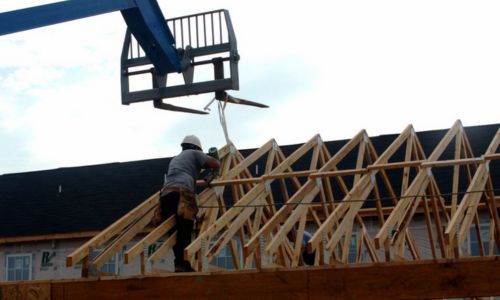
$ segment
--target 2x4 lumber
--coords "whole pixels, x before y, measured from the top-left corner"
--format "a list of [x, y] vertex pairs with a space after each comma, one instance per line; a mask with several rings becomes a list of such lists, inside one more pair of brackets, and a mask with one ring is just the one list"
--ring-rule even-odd
[[159, 260], [166, 255], [167, 251], [171, 249], [174, 245], [176, 242], [176, 238], [177, 232], [174, 232], [173, 234], [168, 237], [165, 241], [148, 259], [149, 263], [153, 263]]
[[331, 238], [327, 244], [327, 249], [332, 249], [334, 245], [338, 243], [342, 236], [347, 236], [348, 234], [349, 228], [351, 228], [355, 217], [362, 206], [363, 202], [361, 201], [353, 203], [348, 203], [351, 198], [358, 199], [366, 199], [370, 193], [375, 183], [371, 181], [368, 177], [363, 177], [359, 182], [356, 189], [353, 189], [352, 193], [345, 197], [342, 204], [350, 204], [346, 209], [346, 214], [340, 223], [336, 228]]
[[318, 138], [318, 142], [313, 150], [313, 151], [310, 163], [309, 170], [312, 170], [317, 169], [317, 165], [319, 157], [319, 152], [320, 154], [321, 147], [323, 144], [323, 142], [319, 136]]
[[446, 250], [444, 240], [443, 231], [439, 229], [443, 228], [441, 224], [441, 220], [440, 211], [437, 204], [438, 199], [437, 201], [436, 191], [435, 187], [432, 185], [430, 186], [431, 194], [431, 205], [433, 210], [435, 225], [438, 230], [436, 230], [441, 253], [441, 257], [444, 258], [446, 257]]
[[[270, 175], [272, 176], [280, 173], [281, 172], [294, 172], [291, 167], [298, 159], [297, 159], [290, 162], [289, 165], [282, 169], [280, 172], [272, 171]], [[278, 148], [278, 150], [276, 154], [277, 160], [275, 161], [279, 162], [278, 166], [275, 168], [279, 167], [281, 163], [288, 159], [283, 153], [281, 149]], [[300, 181], [295, 177], [297, 176], [292, 176], [291, 179], [292, 184], [296, 189], [300, 189], [301, 185]], [[315, 147], [315, 145], [310, 145], [310, 147]], [[309, 149], [305, 151], [307, 152], [311, 149]], [[305, 154], [304, 152], [302, 156]]]
[[[412, 160], [412, 155], [414, 147], [414, 142], [415, 138], [414, 135], [411, 135], [408, 140], [406, 144], [405, 154], [405, 158], [404, 161], [407, 162]], [[401, 187], [401, 194], [403, 194], [406, 190], [408, 186], [409, 177], [410, 171], [410, 167], [406, 166], [405, 166], [403, 170], [403, 175]]]
[[168, 231], [175, 225], [175, 216], [172, 216], [163, 222], [140, 241], [138, 242], [127, 251], [124, 254], [124, 260], [125, 264], [129, 263], [139, 254], [144, 251], [144, 248], [154, 243], [164, 235]]
[[476, 164], [481, 163], [485, 161], [483, 157], [480, 157], [476, 158], [470, 158], [454, 159], [450, 160], [434, 161], [425, 162], [421, 164], [421, 167], [426, 168], [438, 167], [457, 166], [471, 164]]
[[[368, 142], [365, 138], [359, 145], [358, 154], [356, 162], [356, 169], [361, 169], [363, 165], [365, 156], [366, 145]], [[355, 174], [353, 183], [356, 184], [358, 181], [360, 177], [360, 174]]]
[[315, 170], [309, 170], [305, 171], [294, 171], [267, 175], [263, 175], [259, 177], [245, 178], [233, 179], [229, 179], [213, 181], [210, 185], [213, 186], [222, 186], [235, 184], [254, 183], [259, 183], [268, 180], [280, 179], [292, 177], [304, 177], [309, 175], [315, 172]]
[[200, 249], [201, 245], [201, 240], [211, 238], [223, 229], [227, 227], [230, 223], [232, 219], [239, 215], [239, 213], [257, 197], [266, 191], [263, 185], [258, 185], [251, 189], [241, 200], [237, 202], [238, 206], [234, 206], [229, 209], [212, 224], [204, 232], [200, 233], [198, 237], [185, 249], [184, 257], [191, 257], [194, 253]]
[[151, 196], [145, 201], [111, 225], [109, 226], [93, 238], [77, 249], [70, 254], [66, 258], [66, 266], [70, 267], [85, 257], [89, 255], [89, 250], [92, 246], [94, 248], [101, 245], [117, 234], [131, 223], [135, 219], [145, 214], [146, 212], [151, 210], [154, 206], [158, 204], [159, 198], [159, 191]]
[[220, 149], [218, 150], [219, 154], [219, 157], [222, 159], [229, 155], [235, 149], [236, 149], [232, 143], [229, 143], [225, 145]]
[[497, 248], [500, 248], [500, 219], [497, 207], [495, 200], [495, 196], [493, 192], [493, 186], [492, 182], [491, 177], [488, 179], [487, 188], [489, 190], [487, 193], [488, 195], [486, 200], [490, 215], [491, 228], [493, 229], [489, 232], [494, 233], [494, 237], [496, 244]]
[[364, 168], [360, 168], [362, 169], [351, 169], [343, 170], [327, 171], [323, 171], [313, 172], [308, 176], [312, 179], [314, 179], [320, 177], [344, 176], [355, 175], [364, 174], [368, 173], [368, 170]]
[[292, 267], [296, 267], [298, 264], [301, 256], [302, 246], [302, 241], [303, 239], [307, 215], [305, 213], [300, 219], [298, 228], [296, 233], [294, 249], [293, 257], [291, 265]]
[[[492, 154], [487, 154], [483, 155], [483, 158], [486, 160], [493, 160], [500, 159], [500, 153], [496, 153]], [[496, 137], [499, 133], [497, 131]]]
[[[474, 180], [469, 187], [468, 192], [464, 197], [462, 201], [468, 204], [463, 218], [461, 223], [459, 232], [458, 237], [458, 243], [461, 244], [465, 241], [469, 227], [472, 222], [472, 218], [476, 213], [477, 209], [477, 205], [483, 195], [482, 189], [483, 190], [488, 178], [489, 174], [484, 170], [488, 167], [482, 165], [476, 172], [478, 180]], [[453, 235], [452, 230], [450, 230], [451, 237]]]
[[[283, 221], [288, 218], [289, 222], [295, 223], [300, 215], [297, 214], [292, 217], [288, 217], [289, 212], [294, 208], [289, 205], [283, 205], [280, 209], [260, 230], [260, 231], [251, 238], [244, 247], [245, 256], [248, 256], [258, 246], [260, 235], [267, 235]], [[366, 133], [361, 131], [335, 154], [319, 171], [324, 172], [334, 167], [358, 145], [362, 140]], [[292, 197], [287, 203], [296, 203], [299, 201], [305, 203], [304, 198], [313, 191], [316, 186], [316, 182], [311, 179], [309, 179]], [[317, 194], [317, 190], [313, 195], [313, 197]]]
[[421, 164], [425, 162], [425, 160], [416, 160], [412, 161], [408, 161], [396, 162], [388, 163], [373, 165], [369, 165], [365, 168], [370, 171], [373, 170], [384, 170], [395, 169], [413, 167], [417, 167], [423, 165]]
[[[328, 208], [332, 210], [334, 209], [334, 199], [332, 187], [330, 180], [330, 178], [323, 178], [322, 181], [323, 187], [324, 185], [323, 193], [325, 193], [326, 198], [326, 202], [329, 203]], [[331, 157], [329, 154], [327, 147], [323, 144], [321, 148], [320, 157], [320, 162], [322, 166], [326, 164]], [[328, 209], [324, 208], [325, 213], [329, 215], [329, 213]]]
[[[348, 263], [350, 246], [352, 238], [353, 226], [354, 225], [352, 221], [347, 223], [346, 224], [347, 228], [345, 230], [344, 238], [344, 242], [341, 248], [342, 252], [341, 253], [341, 261], [344, 263]], [[332, 239], [331, 238], [330, 242], [334, 240]], [[327, 247], [328, 249], [328, 245], [327, 243]]]
[[0, 245], [5, 244], [13, 243], [32, 242], [41, 241], [58, 240], [79, 239], [86, 238], [90, 238], [95, 236], [101, 232], [99, 231], [80, 231], [82, 232], [60, 233], [43, 235], [39, 235], [8, 237], [4, 237], [0, 238]]
[[[204, 232], [199, 235], [185, 250], [185, 257], [191, 257], [201, 246], [201, 239], [206, 239], [216, 234], [225, 227], [229, 225], [230, 223], [242, 210], [265, 192], [267, 195], [265, 184], [260, 183], [255, 186], [237, 202], [238, 206], [233, 206], [228, 210], [211, 226]], [[284, 171], [290, 168], [291, 165], [311, 149], [318, 140], [319, 135], [316, 135], [300, 147], [287, 158], [282, 161], [277, 167], [272, 170], [270, 174], [282, 173]], [[272, 179], [267, 182], [271, 183], [274, 180]]]
[[427, 226], [426, 227], [428, 235], [428, 239], [430, 244], [429, 248], [431, 249], [432, 257], [433, 259], [437, 259], [434, 237], [432, 226], [432, 223], [430, 215], [430, 211], [428, 205], [428, 201], [427, 199], [423, 199], [424, 207], [424, 211], [426, 224]]
[[[457, 207], [458, 201], [458, 194], [459, 172], [460, 167], [457, 163], [453, 168], [453, 175], [452, 190], [451, 211], [452, 216], [455, 212]], [[463, 131], [462, 131], [456, 136], [455, 141], [455, 154], [454, 158], [459, 160], [461, 152], [462, 149]]]
[[[325, 194], [325, 187], [323, 186], [324, 182], [325, 181], [321, 181], [319, 185], [321, 187], [319, 192], [320, 202], [323, 207], [325, 214], [329, 214], [329, 207], [327, 204], [327, 200]], [[331, 203], [333, 203], [332, 201]]]
[[[348, 201], [354, 197], [352, 197], [353, 194], [357, 195], [363, 193], [365, 197], [369, 194], [361, 190], [365, 189], [372, 188], [373, 184], [369, 184], [373, 175], [374, 177], [378, 171], [374, 170], [369, 173], [364, 175], [353, 188], [349, 194], [345, 196], [341, 203], [337, 206], [332, 214], [327, 218], [319, 229], [315, 233], [308, 243], [308, 249], [311, 251], [317, 247], [323, 234], [331, 230], [334, 225], [339, 219], [342, 216], [348, 211], [351, 205], [356, 206], [351, 212], [351, 217], [354, 217], [362, 206], [363, 202], [360, 201], [361, 205], [356, 205], [357, 202], [353, 204]], [[410, 124], [391, 144], [375, 162], [374, 165], [383, 163], [387, 163], [389, 159], [401, 146], [413, 132], [413, 128]], [[354, 198], [355, 199], [360, 199], [364, 200], [366, 198]], [[338, 231], [338, 227], [336, 231]]]
[[[197, 238], [184, 250], [184, 256], [188, 258], [192, 256], [196, 252], [200, 250], [202, 239], [210, 239], [224, 228], [226, 228], [231, 220], [238, 214], [237, 207], [233, 207], [228, 210], [223, 209], [223, 215], [207, 228], [206, 230], [199, 234]], [[237, 176], [246, 170], [247, 167], [269, 151], [274, 151], [274, 145], [276, 145], [275, 140], [270, 140], [260, 148], [256, 150], [241, 162], [238, 165], [221, 176], [223, 179]], [[255, 198], [265, 191], [264, 187], [261, 183], [252, 187], [249, 192], [246, 193], [244, 197], [237, 202], [238, 206], [245, 206], [251, 203]]]
[[[483, 190], [489, 175], [487, 171], [489, 163], [489, 160], [485, 160], [476, 171], [472, 180], [469, 185], [463, 198], [456, 211], [453, 215], [445, 231], [445, 236], [447, 243], [451, 245], [455, 238], [456, 230], [463, 222], [467, 223], [464, 225], [470, 226], [471, 221], [470, 217], [465, 221], [464, 218], [466, 213], [472, 213], [472, 211], [477, 210], [477, 206], [482, 193], [473, 193], [473, 191]], [[495, 153], [500, 143], [500, 131], [499, 129], [488, 147], [483, 157]]]
[[[223, 248], [228, 242], [232, 240], [232, 238], [237, 232], [244, 224], [248, 220], [255, 210], [255, 207], [248, 207], [243, 210], [235, 219], [221, 236], [214, 244], [208, 252], [206, 256], [210, 259], [217, 255]], [[257, 205], [265, 203], [262, 199], [263, 198], [259, 198], [256, 203]]]
[[237, 165], [233, 168], [229, 170], [225, 176], [225, 178], [233, 178], [240, 174], [243, 170], [247, 169], [250, 165], [259, 159], [260, 157], [268, 152], [273, 149], [273, 145], [277, 144], [276, 143], [273, 138], [271, 139], [258, 149], [254, 151], [247, 157]]
[[373, 240], [372, 239], [368, 233], [368, 232], [362, 218], [358, 214], [356, 217], [358, 222], [360, 225], [361, 230], [363, 234], [363, 239], [366, 246], [367, 251], [370, 256], [371, 260], [376, 263], [380, 262], [380, 258], [374, 246]]
[[273, 164], [274, 166], [277, 151], [276, 147], [273, 147], [268, 153], [266, 160], [266, 165], [264, 170], [264, 174], [266, 174], [270, 173], [273, 168]]
[[92, 264], [96, 266], [97, 269], [99, 269], [116, 253], [121, 249], [142, 230], [145, 226], [149, 224], [155, 212], [155, 209], [151, 209], [148, 213], [138, 220], [129, 228], [124, 232], [111, 244], [92, 261]]
[[[311, 202], [319, 191], [320, 187], [315, 184], [312, 184], [312, 188], [309, 192], [307, 189], [304, 191], [308, 191], [305, 196], [300, 203], [297, 208], [295, 208], [289, 217], [288, 217], [283, 225], [279, 227], [278, 233], [274, 235], [273, 239], [267, 244], [266, 251], [270, 253], [274, 252], [279, 245], [286, 239], [286, 236], [290, 230], [292, 230], [297, 221], [307, 214], [307, 204]], [[263, 230], [258, 234], [265, 234], [267, 231]], [[281, 215], [284, 217], [286, 216], [283, 214]]]
[[[430, 179], [430, 172], [431, 168], [426, 168], [420, 170], [403, 196], [399, 201], [393, 211], [389, 216], [384, 224], [375, 237], [375, 243], [378, 249], [382, 245], [397, 224], [401, 222], [403, 218], [412, 218], [413, 216], [415, 204], [409, 196], [418, 195], [422, 189], [422, 185], [427, 185]], [[453, 137], [457, 135], [458, 131], [462, 129], [460, 121], [456, 121], [441, 140], [427, 160], [430, 162], [437, 161], [448, 145]], [[399, 232], [405, 231], [400, 228], [399, 227]], [[413, 205], [412, 209], [407, 209]], [[412, 211], [410, 214], [404, 213]]]
[[500, 285], [492, 283], [500, 282], [500, 260], [496, 257], [478, 258], [457, 260], [408, 261], [379, 264], [364, 264], [356, 267], [339, 265], [302, 268], [287, 268], [234, 272], [194, 273], [178, 275], [165, 273], [152, 276], [131, 277], [102, 280], [74, 280], [28, 281], [12, 283], [4, 282], [0, 284], [0, 294], [3, 299], [21, 300], [33, 298], [37, 300], [92, 299], [112, 300], [127, 299], [143, 300], [157, 298], [160, 294], [162, 299], [341, 299], [418, 299], [463, 298], [495, 296], [500, 294]]

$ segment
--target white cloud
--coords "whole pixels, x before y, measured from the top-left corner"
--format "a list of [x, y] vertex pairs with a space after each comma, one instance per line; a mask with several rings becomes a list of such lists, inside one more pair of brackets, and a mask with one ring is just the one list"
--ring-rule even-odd
[[32, 67], [25, 67], [17, 68], [3, 79], [0, 86], [3, 89], [7, 89], [16, 92], [27, 90], [41, 86], [45, 86], [49, 85], [53, 81], [59, 79], [63, 75], [62, 71], [55, 68], [47, 67], [43, 68], [36, 65]]
[[[128, 107], [119, 105], [118, 84], [111, 84], [107, 78], [98, 76], [93, 79], [63, 87], [56, 90], [37, 90], [39, 100], [28, 109], [24, 117], [27, 125], [30, 129], [32, 137], [29, 143], [29, 150], [34, 160], [44, 161], [51, 165], [64, 166], [144, 159], [159, 155], [158, 144], [167, 128], [176, 122], [176, 117], [167, 118], [153, 110], [151, 106], [138, 105]], [[80, 84], [88, 88], [82, 91]]]

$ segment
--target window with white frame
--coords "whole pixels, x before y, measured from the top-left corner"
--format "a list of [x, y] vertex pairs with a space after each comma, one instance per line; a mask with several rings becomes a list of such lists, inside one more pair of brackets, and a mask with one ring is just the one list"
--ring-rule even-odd
[[6, 255], [6, 281], [28, 280], [32, 280], [32, 254], [25, 253], [23, 254], [10, 254]]
[[[101, 273], [104, 273], [118, 275], [120, 272], [120, 266], [122, 262], [121, 258], [122, 256], [122, 252], [120, 251], [114, 255], [105, 263], [103, 265], [100, 270]], [[102, 251], [103, 250], [95, 249], [97, 250], [93, 250], [90, 254], [91, 257], [97, 257]]]
[[[486, 256], [490, 254], [490, 247], [492, 247], [493, 255], [499, 255], [498, 248], [494, 242], [491, 246], [489, 240], [490, 228], [489, 224], [480, 224], [480, 233], [483, 246], [484, 252]], [[469, 236], [469, 249], [471, 256], [480, 256], [480, 246], [478, 237], [475, 225], [471, 225]]]
[[[230, 247], [227, 243], [215, 257], [212, 261], [211, 263], [216, 266], [221, 268], [228, 269], [235, 269], [235, 267]], [[239, 258], [240, 262], [242, 258], [242, 254], [240, 250], [240, 244], [235, 242], [236, 246], [236, 250], [238, 254]], [[212, 241], [210, 248], [211, 246], [212, 248], [213, 242]]]
[[235, 268], [229, 246], [226, 244], [222, 250], [219, 253], [214, 260], [214, 264], [218, 266], [219, 267], [227, 269], [233, 269]]

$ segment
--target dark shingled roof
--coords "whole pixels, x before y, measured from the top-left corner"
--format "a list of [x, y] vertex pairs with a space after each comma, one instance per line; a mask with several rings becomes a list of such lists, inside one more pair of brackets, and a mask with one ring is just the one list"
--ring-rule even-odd
[[[170, 158], [161, 158], [148, 160], [59, 169], [3, 175], [0, 176], [0, 237], [11, 237], [102, 230], [160, 189]], [[466, 127], [465, 129], [475, 156], [482, 155], [490, 143], [500, 124]], [[448, 130], [417, 132], [427, 157]], [[442, 193], [451, 192], [450, 170], [434, 170], [434, 174], [440, 185]], [[371, 137], [379, 155], [391, 144], [398, 134]], [[500, 176], [500, 161], [492, 161], [491, 172], [495, 188], [499, 188]], [[339, 150], [348, 140], [325, 142], [332, 154]], [[308, 169], [309, 162], [307, 156], [292, 166], [295, 170]], [[301, 145], [279, 146], [287, 156]], [[353, 154], [342, 168], [354, 168], [356, 158]], [[394, 172], [392, 182], [395, 188], [399, 188], [399, 175]], [[453, 159], [453, 150], [448, 148], [442, 159]], [[403, 160], [404, 152], [399, 150], [394, 161]], [[240, 150], [245, 157], [254, 149]], [[263, 160], [257, 162], [260, 171], [264, 169]], [[251, 170], [256, 169], [252, 165]]]

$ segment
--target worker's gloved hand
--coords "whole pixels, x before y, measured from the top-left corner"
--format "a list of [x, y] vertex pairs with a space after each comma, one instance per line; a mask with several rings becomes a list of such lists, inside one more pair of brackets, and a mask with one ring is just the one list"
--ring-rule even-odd
[[203, 178], [204, 182], [205, 180], [206, 185], [209, 185], [218, 175], [218, 170], [212, 169], [207, 169], [206, 172], [205, 176]]

